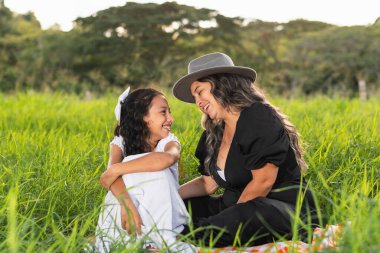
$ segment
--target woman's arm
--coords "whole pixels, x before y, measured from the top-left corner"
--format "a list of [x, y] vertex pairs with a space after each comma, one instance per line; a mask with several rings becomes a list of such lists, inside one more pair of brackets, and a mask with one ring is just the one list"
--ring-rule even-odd
[[266, 197], [270, 191], [277, 177], [278, 167], [270, 163], [266, 163], [263, 167], [259, 169], [255, 169], [251, 171], [253, 179], [249, 182], [243, 191], [237, 203], [243, 203], [248, 201], [257, 197]]
[[163, 152], [152, 152], [146, 155], [130, 161], [126, 162], [113, 164], [107, 171], [101, 175], [100, 182], [104, 188], [109, 188], [117, 178], [124, 174], [143, 172], [152, 172], [162, 170], [167, 168], [173, 164], [178, 161], [180, 154], [180, 144], [174, 141], [171, 141], [166, 144]]
[[179, 193], [182, 199], [186, 199], [194, 197], [206, 196], [212, 194], [218, 189], [218, 185], [215, 181], [211, 176], [205, 176], [203, 175], [190, 181], [180, 186], [179, 191]]

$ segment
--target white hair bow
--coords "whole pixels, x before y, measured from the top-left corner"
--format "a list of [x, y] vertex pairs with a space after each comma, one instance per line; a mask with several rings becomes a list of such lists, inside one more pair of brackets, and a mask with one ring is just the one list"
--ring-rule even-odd
[[129, 87], [119, 96], [117, 105], [116, 106], [114, 111], [116, 118], [120, 125], [121, 109], [121, 104], [125, 99], [128, 95], [130, 90], [130, 87]]

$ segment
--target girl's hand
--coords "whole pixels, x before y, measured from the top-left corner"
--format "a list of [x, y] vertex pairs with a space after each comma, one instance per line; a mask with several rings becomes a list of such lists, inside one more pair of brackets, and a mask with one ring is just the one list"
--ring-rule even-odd
[[109, 189], [110, 187], [116, 179], [120, 176], [117, 172], [117, 164], [113, 164], [115, 165], [111, 165], [105, 172], [104, 171], [100, 178], [100, 183], [104, 188]]
[[123, 229], [127, 231], [127, 233], [134, 237], [137, 231], [138, 236], [142, 234], [141, 230], [141, 226], [143, 225], [141, 217], [137, 209], [133, 203], [130, 199], [128, 199], [121, 203], [121, 224]]

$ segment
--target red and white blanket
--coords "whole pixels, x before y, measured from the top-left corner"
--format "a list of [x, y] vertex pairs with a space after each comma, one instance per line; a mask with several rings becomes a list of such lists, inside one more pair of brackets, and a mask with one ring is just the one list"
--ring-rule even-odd
[[314, 229], [312, 243], [308, 244], [300, 241], [292, 242], [294, 241], [289, 241], [270, 243], [262, 245], [251, 247], [242, 248], [232, 247], [228, 247], [212, 249], [199, 248], [197, 253], [263, 253], [281, 253], [294, 252], [299, 253], [320, 251], [326, 248], [332, 248], [337, 246], [338, 238], [341, 232], [341, 225], [327, 225], [325, 229], [318, 228]]

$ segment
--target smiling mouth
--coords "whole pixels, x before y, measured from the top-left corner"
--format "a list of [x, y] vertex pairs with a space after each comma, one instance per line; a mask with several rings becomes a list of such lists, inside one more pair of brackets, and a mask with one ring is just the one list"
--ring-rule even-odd
[[163, 128], [167, 130], [168, 131], [172, 130], [171, 129], [171, 126], [169, 125], [163, 125]]
[[203, 107], [203, 111], [207, 113], [207, 111], [209, 107], [210, 104], [208, 104]]

